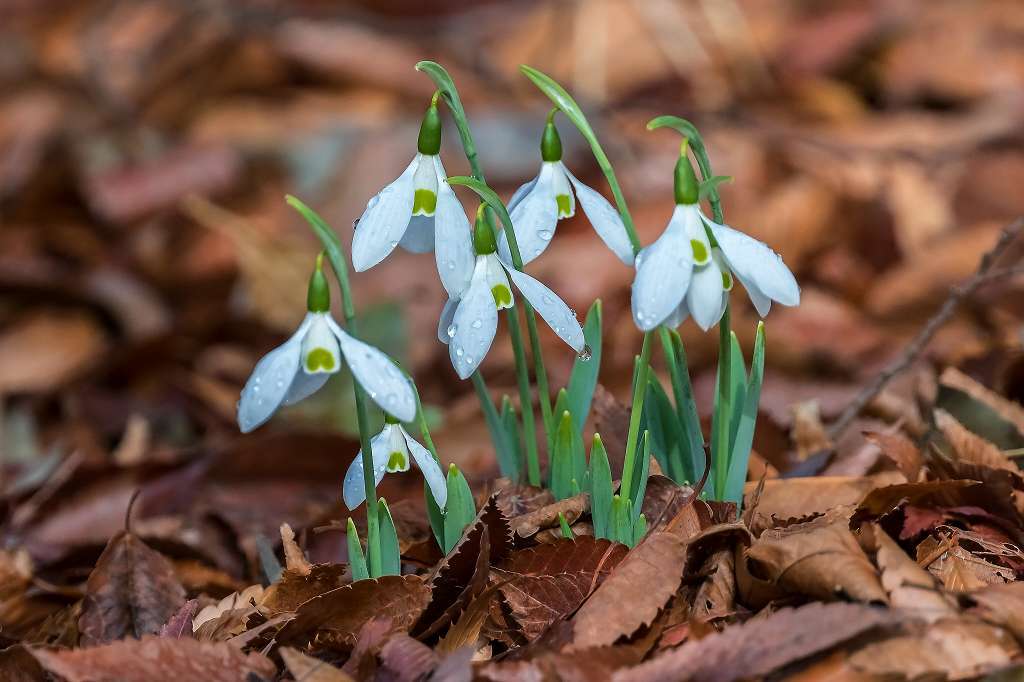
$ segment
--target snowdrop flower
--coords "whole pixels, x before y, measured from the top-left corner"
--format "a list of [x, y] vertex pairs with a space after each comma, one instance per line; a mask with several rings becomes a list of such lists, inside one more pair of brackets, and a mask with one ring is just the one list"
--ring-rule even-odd
[[247, 433], [262, 425], [282, 406], [296, 403], [320, 389], [331, 375], [339, 371], [343, 358], [355, 378], [373, 400], [386, 412], [404, 420], [413, 420], [416, 412], [414, 392], [409, 380], [386, 354], [346, 333], [331, 317], [328, 284], [323, 272], [321, 253], [310, 281], [307, 300], [307, 314], [297, 330], [285, 343], [271, 351], [258, 362], [242, 391], [238, 407], [238, 422], [241, 432]]
[[[551, 242], [558, 220], [574, 216], [577, 198], [598, 235], [623, 263], [632, 266], [634, 258], [632, 246], [619, 213], [600, 193], [579, 181], [562, 162], [562, 148], [560, 138], [552, 120], [556, 109], [548, 116], [541, 142], [542, 165], [538, 175], [515, 192], [508, 205], [517, 241], [524, 265], [537, 258]], [[506, 261], [511, 261], [511, 255], [504, 233], [499, 238], [499, 252]]]
[[[386, 422], [380, 433], [371, 439], [370, 445], [372, 454], [375, 485], [379, 485], [385, 473], [404, 472], [410, 469], [410, 459], [421, 471], [438, 506], [444, 510], [447, 499], [447, 486], [445, 477], [438, 463], [427, 449], [410, 436], [396, 419], [387, 416]], [[351, 510], [359, 506], [365, 499], [365, 488], [363, 476], [363, 454], [361, 450], [349, 467], [344, 480], [343, 497], [347, 507]]]
[[705, 332], [718, 322], [723, 314], [734, 277], [743, 285], [760, 316], [767, 316], [773, 301], [789, 306], [799, 305], [800, 293], [796, 280], [779, 255], [763, 243], [728, 226], [715, 223], [702, 214], [699, 204], [699, 185], [686, 154], [688, 145], [684, 142], [675, 173], [676, 207], [665, 231], [653, 244], [641, 250], [636, 259], [636, 273], [632, 290], [632, 311], [636, 325], [643, 331], [649, 331], [660, 325], [677, 326], [690, 315]]
[[481, 204], [477, 214], [473, 243], [477, 255], [469, 287], [459, 296], [449, 299], [442, 314], [438, 332], [439, 339], [449, 345], [450, 358], [459, 377], [465, 379], [472, 375], [489, 350], [496, 332], [498, 310], [511, 307], [513, 303], [512, 283], [560, 338], [579, 354], [587, 355], [583, 331], [574, 313], [554, 292], [534, 278], [517, 270], [496, 253], [496, 244], [492, 230], [483, 217], [485, 205]]
[[380, 263], [398, 245], [413, 253], [423, 253], [434, 250], [439, 277], [449, 295], [465, 289], [472, 274], [473, 256], [469, 222], [462, 206], [448, 182], [439, 155], [441, 140], [441, 123], [435, 94], [421, 124], [418, 140], [418, 153], [402, 174], [370, 200], [356, 226], [352, 247], [352, 259], [354, 270], [362, 272]]

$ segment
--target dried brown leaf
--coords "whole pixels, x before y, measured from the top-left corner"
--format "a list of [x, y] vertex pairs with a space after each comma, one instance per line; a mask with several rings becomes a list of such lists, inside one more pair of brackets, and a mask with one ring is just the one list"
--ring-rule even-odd
[[536, 534], [539, 530], [554, 527], [559, 524], [559, 514], [564, 514], [567, 522], [572, 524], [589, 509], [589, 497], [585, 492], [581, 494], [555, 502], [523, 515], [513, 518], [510, 522], [516, 535], [523, 538], [527, 538]]
[[311, 657], [291, 647], [280, 647], [279, 652], [288, 670], [296, 680], [304, 682], [351, 682], [353, 678], [327, 662]]
[[563, 573], [586, 573], [595, 575], [602, 579], [626, 556], [629, 547], [603, 539], [583, 536], [572, 539], [563, 538], [548, 544], [516, 551], [498, 565], [502, 570], [523, 575], [555, 575]]
[[619, 637], [631, 635], [644, 625], [649, 624], [679, 587], [686, 553], [686, 544], [677, 536], [667, 532], [654, 532], [632, 550], [581, 607], [573, 619], [574, 640], [572, 646], [573, 650], [613, 644]]
[[264, 590], [262, 598], [258, 603], [262, 611], [271, 614], [297, 610], [300, 605], [317, 596], [351, 582], [351, 575], [346, 564], [317, 564], [310, 567], [305, 574], [293, 572], [289, 569], [282, 572], [279, 580]]
[[977, 590], [969, 592], [966, 596], [978, 605], [975, 610], [980, 614], [985, 621], [1003, 626], [1013, 633], [1019, 642], [1024, 642], [1024, 582], [1011, 582], [987, 585]]
[[280, 525], [280, 533], [286, 561], [286, 570], [299, 575], [309, 575], [311, 566], [302, 550], [295, 541], [295, 534], [291, 527], [286, 523]]
[[161, 628], [180, 608], [185, 600], [185, 591], [178, 581], [172, 563], [158, 552], [151, 549], [132, 533], [123, 530], [111, 539], [87, 580], [79, 625], [83, 645], [94, 645], [128, 637], [138, 637], [159, 632]]
[[908, 556], [890, 536], [878, 526], [870, 526], [870, 534], [866, 528], [865, 532], [873, 540], [876, 547], [875, 559], [881, 572], [881, 583], [888, 595], [891, 606], [913, 613], [923, 620], [929, 622], [956, 615], [957, 610], [951, 600], [939, 590], [934, 578], [912, 558]]
[[762, 677], [783, 667], [829, 650], [833, 647], [876, 628], [896, 622], [897, 617], [887, 610], [849, 603], [812, 604], [796, 609], [783, 609], [762, 618], [756, 618], [741, 625], [735, 625], [699, 640], [693, 640], [640, 666], [617, 673], [612, 679], [616, 682], [670, 682], [678, 680], [689, 680], [695, 682], [724, 682]]
[[206, 682], [248, 682], [251, 675], [269, 678], [276, 674], [276, 666], [263, 655], [253, 653], [245, 654], [231, 644], [202, 642], [188, 638], [175, 639], [148, 636], [138, 640], [127, 639], [96, 647], [55, 651], [36, 649], [30, 651], [45, 669], [69, 682], [152, 682], [156, 680], [202, 680]]
[[890, 459], [911, 483], [918, 480], [923, 460], [923, 456], [919, 448], [906, 436], [899, 432], [888, 433], [879, 431], [873, 431], [864, 433], [866, 439], [879, 447], [883, 455]]
[[783, 528], [766, 530], [747, 550], [748, 567], [753, 574], [777, 585], [788, 592], [828, 601], [842, 597], [867, 602], [887, 602], [875, 569], [850, 531], [845, 520], [834, 521], [824, 518]]
[[1022, 477], [1021, 469], [994, 444], [970, 431], [950, 414], [944, 410], [936, 409], [934, 412], [936, 425], [952, 448], [954, 455], [959, 461], [1009, 471], [1019, 478]]
[[941, 386], [951, 388], [961, 392], [990, 409], [1016, 430], [1018, 437], [1024, 438], [1024, 409], [1021, 405], [1002, 396], [983, 385], [954, 367], [950, 367], [943, 371], [939, 378]]
[[385, 643], [381, 649], [379, 656], [383, 671], [398, 682], [414, 682], [425, 678], [438, 664], [438, 657], [431, 648], [403, 633], [395, 633]]
[[[765, 480], [763, 490], [753, 517], [752, 530], [774, 527], [779, 522], [791, 519], [802, 519], [822, 514], [834, 508], [858, 504], [869, 492], [877, 487], [877, 482], [869, 477], [827, 477], [817, 476], [783, 479]], [[745, 489], [745, 506], [749, 505], [756, 483], [748, 483]]]

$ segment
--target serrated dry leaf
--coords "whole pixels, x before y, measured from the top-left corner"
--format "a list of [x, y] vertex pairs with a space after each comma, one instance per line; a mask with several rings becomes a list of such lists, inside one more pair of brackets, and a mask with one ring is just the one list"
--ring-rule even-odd
[[185, 600], [185, 592], [175, 575], [173, 564], [161, 554], [151, 549], [132, 533], [123, 530], [112, 538], [97, 562], [87, 582], [79, 624], [83, 644], [87, 646], [104, 643], [127, 637], [138, 637], [159, 632], [162, 627], [181, 607]]
[[752, 574], [775, 584], [792, 594], [803, 595], [827, 601], [843, 597], [860, 601], [885, 603], [887, 599], [875, 569], [850, 531], [845, 520], [832, 521], [823, 517], [812, 521], [778, 529], [768, 529], [756, 539], [746, 553], [748, 568]]
[[297, 610], [299, 606], [310, 599], [351, 582], [351, 574], [347, 565], [341, 564], [317, 564], [310, 567], [306, 573], [294, 573], [290, 569], [283, 571], [278, 581], [263, 590], [262, 598], [257, 602], [262, 612], [272, 615], [284, 612]]
[[[783, 479], [770, 479], [765, 481], [750, 527], [755, 530], [773, 527], [779, 522], [795, 519], [802, 519], [822, 514], [838, 507], [855, 506], [872, 490], [879, 485], [872, 477], [826, 477], [818, 476]], [[751, 482], [745, 486], [745, 506], [749, 505], [757, 483]]]
[[612, 644], [621, 636], [629, 636], [642, 626], [650, 623], [668, 600], [678, 589], [683, 570], [686, 545], [679, 537], [667, 532], [657, 532], [650, 535], [629, 553], [594, 593], [582, 605], [572, 621], [574, 637], [571, 649], [575, 650]]
[[891, 607], [903, 609], [918, 616], [923, 620], [929, 622], [956, 615], [957, 611], [951, 600], [939, 590], [934, 578], [912, 558], [907, 555], [888, 534], [876, 525], [865, 528], [865, 532], [876, 547], [875, 560], [881, 572], [881, 583], [889, 597]]
[[31, 650], [32, 655], [50, 672], [60, 676], [68, 682], [152, 682], [156, 680], [203, 680], [207, 682], [248, 682], [251, 675], [269, 678], [276, 674], [276, 666], [264, 656], [254, 653], [245, 654], [231, 644], [202, 642], [188, 638], [175, 639], [148, 636], [138, 640], [127, 639], [96, 647], [53, 651], [38, 649]]

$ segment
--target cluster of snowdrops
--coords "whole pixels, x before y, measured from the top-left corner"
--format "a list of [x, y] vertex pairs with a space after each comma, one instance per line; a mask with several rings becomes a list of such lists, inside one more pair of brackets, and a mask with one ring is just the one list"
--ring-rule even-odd
[[[690, 122], [669, 115], [654, 119], [648, 128], [672, 127], [683, 135], [674, 180], [675, 208], [662, 234], [649, 246], [641, 246], [612, 166], [578, 104], [556, 81], [527, 66], [521, 70], [554, 104], [540, 139], [540, 171], [504, 204], [486, 183], [459, 94], [445, 69], [432, 61], [417, 65], [438, 87], [423, 118], [414, 158], [402, 173], [370, 200], [356, 225], [350, 251], [352, 266], [357, 273], [374, 267], [400, 247], [413, 254], [434, 253], [437, 272], [448, 298], [439, 317], [438, 340], [447, 346], [456, 375], [473, 381], [503, 475], [534, 485], [546, 485], [557, 499], [588, 492], [595, 535], [634, 545], [643, 536], [647, 524], [640, 510], [651, 456], [679, 483], [704, 479], [712, 497], [739, 501], [746, 472], [763, 373], [764, 329], [759, 323], [749, 371], [729, 323], [729, 295], [738, 280], [763, 318], [773, 302], [791, 306], [799, 303], [799, 287], [780, 257], [764, 244], [724, 224], [716, 185], [728, 178], [714, 176], [700, 134]], [[430, 523], [441, 548], [449, 552], [477, 512], [466, 480], [453, 464], [445, 470], [429, 432], [414, 382], [393, 359], [359, 339], [345, 250], [334, 231], [299, 199], [288, 198], [324, 243], [308, 285], [307, 314], [294, 335], [259, 361], [240, 395], [237, 422], [244, 433], [263, 425], [279, 408], [309, 397], [345, 364], [352, 373], [361, 446], [345, 477], [342, 497], [351, 510], [367, 502], [366, 551], [350, 518], [348, 525], [349, 558], [355, 580], [400, 572], [397, 534], [385, 500], [376, 496], [376, 487], [386, 473], [407, 471], [413, 462], [422, 473]], [[596, 301], [583, 326], [559, 295], [523, 270], [553, 241], [559, 221], [574, 215], [578, 206], [607, 247], [634, 273], [631, 316], [645, 337], [635, 365], [630, 420], [622, 475], [616, 487], [599, 434], [594, 436], [588, 457], [582, 435], [600, 365], [601, 307]], [[720, 353], [710, 443], [706, 449], [677, 327], [690, 317], [703, 331], [719, 325]], [[478, 369], [494, 340], [501, 310], [505, 310], [516, 362], [519, 407], [506, 395], [497, 408]], [[562, 162], [562, 147], [555, 121], [561, 112], [588, 141], [614, 195], [615, 205], [576, 177]], [[553, 399], [538, 339], [538, 315], [577, 355], [568, 385]], [[448, 177], [441, 162], [441, 101], [450, 109], [473, 176]], [[345, 327], [332, 317], [328, 282], [322, 268], [325, 254], [339, 282]], [[664, 353], [672, 399], [650, 369], [652, 346], [659, 341]], [[472, 189], [481, 199], [472, 224], [455, 192], [457, 185]], [[384, 412], [384, 426], [376, 435], [370, 434], [370, 402]], [[548, 475], [541, 477], [538, 440], [547, 445]], [[535, 414], [533, 384], [540, 413], [539, 425]], [[707, 200], [712, 218], [700, 207]]]

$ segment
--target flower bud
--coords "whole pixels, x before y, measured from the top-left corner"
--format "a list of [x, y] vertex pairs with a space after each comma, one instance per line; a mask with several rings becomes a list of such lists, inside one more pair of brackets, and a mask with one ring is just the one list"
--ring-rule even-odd
[[478, 208], [474, 228], [474, 233], [473, 237], [475, 250], [478, 255], [487, 255], [495, 252], [497, 249], [494, 232], [485, 217], [486, 209], [486, 203], [481, 203]]
[[554, 116], [558, 108], [551, 110], [547, 118], [540, 146], [542, 158], [543, 162], [556, 162], [561, 160], [562, 156], [562, 146], [559, 134], [553, 122]]

